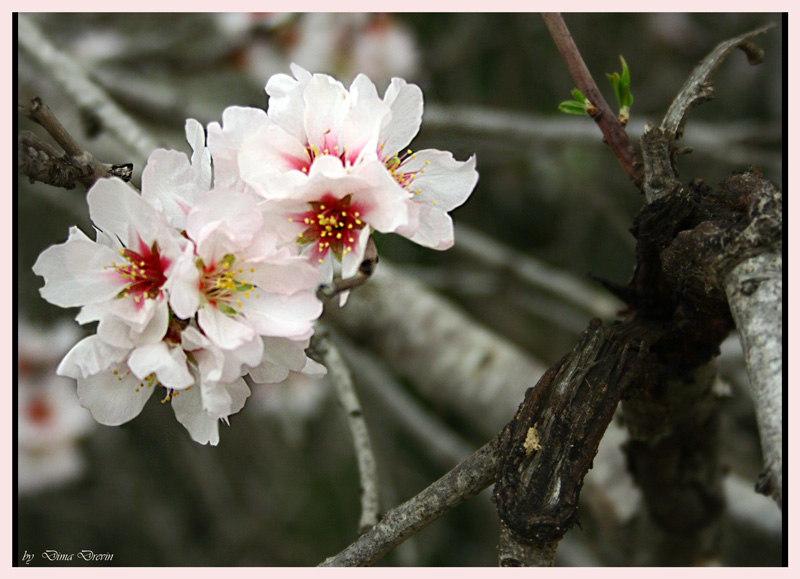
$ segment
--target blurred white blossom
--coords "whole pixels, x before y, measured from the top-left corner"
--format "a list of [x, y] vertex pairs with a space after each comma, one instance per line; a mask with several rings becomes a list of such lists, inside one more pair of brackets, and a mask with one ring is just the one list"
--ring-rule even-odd
[[38, 329], [23, 320], [18, 320], [18, 405], [17, 409], [18, 455], [18, 490], [20, 494], [31, 494], [76, 480], [85, 469], [85, 462], [79, 447], [79, 441], [91, 432], [94, 424], [88, 412], [80, 406], [75, 391], [75, 381], [55, 375], [56, 366], [60, 358], [78, 337], [79, 331], [73, 323], [62, 323], [49, 330]]

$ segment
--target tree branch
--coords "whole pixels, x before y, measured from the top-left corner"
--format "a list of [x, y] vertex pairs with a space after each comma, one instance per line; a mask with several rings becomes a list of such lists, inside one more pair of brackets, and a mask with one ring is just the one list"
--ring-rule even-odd
[[649, 124], [645, 126], [641, 142], [645, 166], [644, 191], [648, 202], [669, 194], [681, 185], [675, 165], [676, 156], [681, 153], [690, 152], [691, 149], [675, 149], [675, 141], [681, 139], [689, 114], [693, 108], [713, 98], [713, 89], [710, 83], [711, 78], [728, 55], [736, 48], [741, 48], [747, 53], [749, 64], [759, 64], [763, 59], [763, 52], [753, 45], [750, 39], [769, 30], [774, 25], [768, 25], [718, 44], [693, 71], [671, 104], [658, 129]]
[[80, 147], [49, 108], [40, 98], [34, 97], [28, 106], [18, 105], [19, 112], [43, 127], [64, 151], [63, 155], [35, 134], [25, 131], [21, 131], [18, 138], [19, 162], [19, 170], [33, 182], [40, 181], [53, 186], [71, 189], [79, 182], [88, 188], [101, 177], [117, 176], [126, 181], [130, 180], [133, 168], [131, 164], [119, 165], [107, 165], [102, 163], [91, 154]]
[[362, 534], [374, 526], [378, 520], [379, 506], [377, 468], [367, 427], [359, 399], [354, 388], [351, 375], [341, 355], [329, 338], [327, 333], [318, 331], [314, 335], [308, 350], [311, 355], [328, 368], [328, 375], [336, 390], [337, 397], [345, 412], [348, 424], [353, 440], [360, 478], [359, 495], [362, 507], [358, 533]]
[[477, 426], [486, 437], [495, 435], [515, 411], [531, 379], [541, 375], [547, 369], [516, 346], [472, 320], [447, 300], [437, 295], [408, 274], [400, 274], [384, 260], [366, 285], [353, 292], [345, 308], [326, 308], [322, 320], [343, 332], [355, 342], [378, 354], [391, 369], [411, 381], [417, 390], [430, 401], [453, 410]]
[[494, 481], [497, 465], [496, 440], [492, 440], [464, 461], [413, 498], [395, 508], [389, 510], [380, 522], [351, 545], [338, 554], [325, 560], [320, 566], [371, 566], [387, 553], [430, 524], [442, 515], [488, 487]]

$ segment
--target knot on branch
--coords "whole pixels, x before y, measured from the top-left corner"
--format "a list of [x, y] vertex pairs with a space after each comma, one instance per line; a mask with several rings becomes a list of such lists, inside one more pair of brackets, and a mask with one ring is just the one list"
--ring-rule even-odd
[[715, 191], [706, 193], [698, 201], [698, 214], [704, 218], [691, 228], [678, 233], [673, 242], [660, 253], [665, 279], [696, 303], [716, 302], [715, 310], [727, 302], [724, 289], [724, 279], [733, 268], [744, 260], [763, 252], [779, 252], [781, 247], [782, 215], [781, 192], [770, 181], [763, 179], [759, 170], [750, 168], [747, 172], [729, 177]]

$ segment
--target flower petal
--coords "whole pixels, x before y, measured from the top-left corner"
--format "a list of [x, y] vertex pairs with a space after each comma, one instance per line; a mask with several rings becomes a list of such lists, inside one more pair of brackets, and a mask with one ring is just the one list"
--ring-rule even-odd
[[222, 125], [216, 122], [208, 124], [208, 148], [213, 159], [214, 169], [214, 186], [219, 187], [235, 187], [240, 177], [239, 155], [243, 148], [243, 144], [246, 138], [258, 131], [260, 127], [270, 124], [266, 112], [259, 108], [234, 106], [226, 108], [222, 114]]
[[49, 247], [38, 257], [33, 267], [36, 274], [45, 278], [45, 286], [40, 289], [41, 296], [51, 303], [61, 307], [72, 307], [93, 304], [113, 299], [127, 284], [115, 271], [106, 268], [120, 256], [109, 248], [92, 241], [76, 227], [70, 227], [68, 241]]
[[198, 312], [197, 317], [199, 326], [212, 343], [223, 349], [233, 349], [250, 340], [255, 336], [255, 332], [251, 326], [221, 312], [215, 307], [203, 307]]
[[136, 348], [131, 354], [128, 360], [128, 366], [134, 374], [142, 380], [151, 374], [155, 373], [159, 383], [168, 388], [182, 389], [194, 384], [195, 379], [188, 369], [186, 356], [181, 347], [170, 347], [162, 341], [155, 344], [150, 344]]
[[77, 393], [82, 406], [89, 409], [95, 419], [103, 425], [116, 426], [125, 423], [138, 415], [151, 395], [154, 389], [152, 385], [143, 383], [126, 369], [125, 365], [113, 365], [109, 371], [103, 372], [84, 378], [78, 377]]
[[117, 348], [106, 343], [95, 334], [87, 337], [78, 342], [65, 356], [60, 363], [56, 371], [57, 375], [75, 378], [85, 378], [106, 371], [113, 365], [117, 365], [124, 361], [129, 351], [127, 348]]
[[414, 197], [414, 201], [435, 201], [438, 208], [445, 211], [449, 211], [463, 204], [472, 192], [478, 180], [478, 174], [475, 168], [476, 160], [474, 155], [465, 162], [456, 161], [450, 152], [429, 149], [419, 151], [404, 164], [404, 171], [409, 172], [417, 172], [413, 187], [420, 192]]
[[384, 94], [384, 102], [391, 107], [391, 120], [381, 129], [381, 142], [383, 158], [387, 159], [404, 150], [418, 133], [422, 121], [423, 107], [423, 95], [421, 89], [416, 84], [409, 84], [398, 78], [394, 78]]
[[202, 405], [201, 390], [197, 385], [174, 393], [171, 399], [171, 404], [177, 420], [186, 428], [193, 440], [201, 444], [210, 444], [216, 446], [219, 441], [219, 421], [203, 411]]

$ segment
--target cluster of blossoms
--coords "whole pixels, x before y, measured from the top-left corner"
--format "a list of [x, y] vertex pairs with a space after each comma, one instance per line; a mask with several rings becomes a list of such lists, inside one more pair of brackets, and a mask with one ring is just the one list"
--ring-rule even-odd
[[337, 269], [344, 278], [356, 274], [373, 231], [395, 232], [427, 247], [444, 249], [453, 244], [453, 223], [447, 212], [465, 201], [478, 181], [474, 158], [458, 163], [450, 153], [428, 150], [412, 154], [406, 148], [420, 127], [423, 102], [419, 87], [394, 78], [382, 99], [369, 78], [359, 75], [348, 89], [332, 78], [293, 66], [294, 77], [278, 74], [267, 81], [268, 110], [232, 106], [223, 112], [222, 123], [210, 123], [207, 130], [190, 118], [185, 130], [193, 152], [191, 159], [179, 151], [153, 151], [142, 174], [141, 193], [115, 177], [98, 181], [87, 193], [90, 216], [97, 232], [95, 241], [73, 227], [66, 242], [43, 251], [33, 269], [46, 280], [40, 294], [54, 305], [79, 308], [78, 323], [98, 322], [97, 333], [82, 340], [63, 358], [57, 373], [77, 379], [79, 400], [102, 424], [117, 425], [136, 417], [157, 386], [163, 387], [177, 417], [197, 442], [218, 444], [218, 423], [241, 409], [250, 393], [245, 375], [257, 384], [283, 381], [292, 370], [318, 376], [325, 369], [304, 354], [323, 306], [315, 295], [318, 285], [332, 281]]

